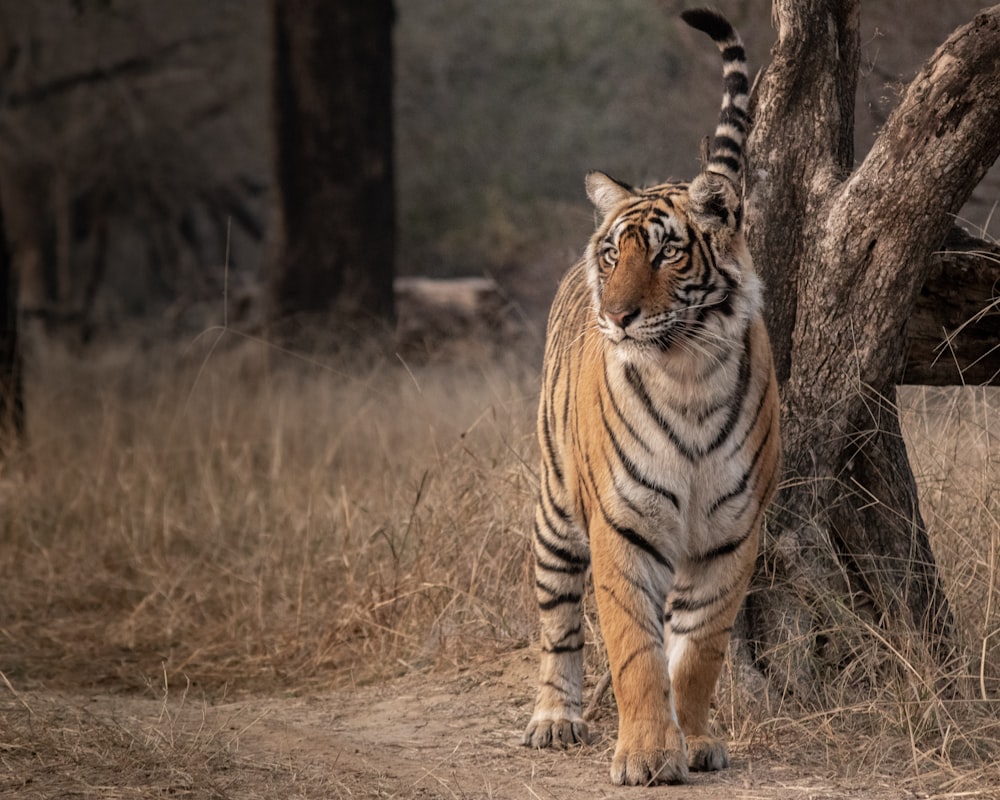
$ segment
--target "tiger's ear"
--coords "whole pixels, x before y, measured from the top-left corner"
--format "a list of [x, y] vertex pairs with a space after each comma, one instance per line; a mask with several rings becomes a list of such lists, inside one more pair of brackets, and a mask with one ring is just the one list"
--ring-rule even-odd
[[586, 189], [589, 198], [597, 210], [605, 217], [622, 203], [634, 196], [634, 192], [632, 187], [611, 177], [601, 171], [592, 171], [586, 175]]
[[689, 185], [690, 213], [697, 226], [708, 233], [728, 228], [734, 231], [739, 228], [742, 214], [742, 205], [739, 190], [728, 177], [719, 173], [704, 169]]

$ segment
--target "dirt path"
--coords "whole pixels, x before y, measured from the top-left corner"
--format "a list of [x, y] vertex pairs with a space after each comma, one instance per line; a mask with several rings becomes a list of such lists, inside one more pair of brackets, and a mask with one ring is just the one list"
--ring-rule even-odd
[[766, 748], [733, 748], [733, 767], [721, 773], [694, 775], [690, 786], [643, 789], [612, 787], [608, 778], [615, 720], [598, 719], [599, 742], [570, 752], [531, 751], [519, 745], [520, 731], [530, 714], [536, 663], [534, 654], [523, 650], [491, 664], [447, 674], [411, 674], [379, 686], [306, 697], [254, 699], [208, 705], [172, 690], [163, 700], [7, 693], [0, 706], [0, 796], [23, 798], [85, 797], [352, 798], [602, 798], [641, 798], [765, 800], [841, 800], [845, 798], [912, 798], [917, 796], [885, 785], [850, 785], [785, 764]]

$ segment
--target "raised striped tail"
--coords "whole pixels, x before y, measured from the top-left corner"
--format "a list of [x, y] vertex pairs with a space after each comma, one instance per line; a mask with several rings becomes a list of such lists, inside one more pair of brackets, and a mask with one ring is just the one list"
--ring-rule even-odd
[[723, 59], [724, 92], [720, 116], [704, 170], [727, 177], [735, 186], [739, 187], [744, 159], [744, 147], [749, 127], [747, 110], [749, 101], [749, 83], [744, 46], [740, 35], [725, 18], [713, 10], [702, 8], [683, 11], [681, 17], [689, 25], [709, 35], [719, 48]]

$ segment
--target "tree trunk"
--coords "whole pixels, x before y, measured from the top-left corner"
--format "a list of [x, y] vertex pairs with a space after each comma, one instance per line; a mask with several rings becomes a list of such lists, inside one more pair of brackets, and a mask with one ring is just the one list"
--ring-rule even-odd
[[748, 144], [747, 227], [751, 250], [768, 286], [769, 321], [782, 395], [785, 477], [769, 525], [758, 582], [769, 590], [751, 595], [745, 621], [760, 660], [802, 692], [809, 692], [812, 671], [842, 612], [866, 614], [875, 624], [902, 623], [919, 632], [939, 662], [948, 658], [951, 617], [937, 575], [899, 427], [894, 388], [902, 381], [908, 324], [956, 214], [1000, 151], [1000, 5], [984, 13], [948, 38], [908, 88], [863, 163], [853, 172], [853, 114], [859, 58], [858, 0], [774, 0], [778, 40], [755, 93], [754, 128]]
[[25, 434], [25, 417], [23, 371], [23, 364], [18, 330], [17, 283], [3, 216], [0, 208], [0, 453], [8, 451], [11, 445]]
[[279, 332], [296, 337], [311, 325], [340, 329], [392, 318], [395, 224], [392, 115], [392, 0], [272, 0], [275, 153], [277, 210], [276, 252], [272, 285], [272, 315]]

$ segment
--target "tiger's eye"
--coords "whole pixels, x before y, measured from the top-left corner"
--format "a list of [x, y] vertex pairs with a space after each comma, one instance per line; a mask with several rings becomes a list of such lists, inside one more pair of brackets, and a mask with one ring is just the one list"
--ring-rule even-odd
[[661, 254], [664, 258], [669, 260], [677, 257], [680, 253], [680, 249], [676, 246], [670, 243], [665, 243], [661, 248]]

